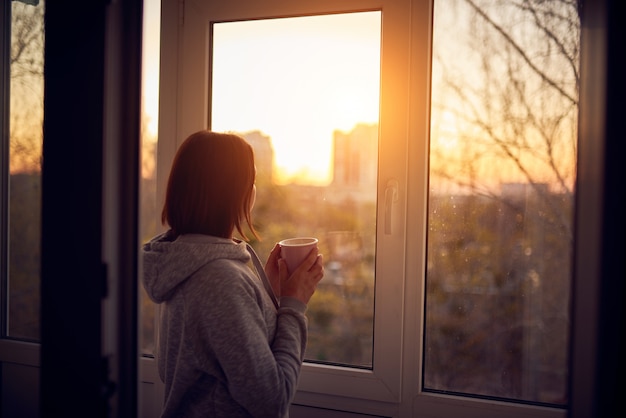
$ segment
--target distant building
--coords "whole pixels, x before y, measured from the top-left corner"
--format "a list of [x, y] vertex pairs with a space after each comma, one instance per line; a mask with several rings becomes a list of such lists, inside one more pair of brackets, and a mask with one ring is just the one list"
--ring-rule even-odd
[[261, 133], [260, 131], [252, 131], [239, 134], [253, 147], [255, 155], [255, 162], [257, 170], [257, 179], [263, 182], [272, 183], [272, 177], [274, 162], [274, 151], [272, 146], [270, 137]]
[[377, 185], [378, 141], [378, 124], [358, 124], [349, 132], [335, 131], [333, 135], [333, 177], [332, 186], [333, 190], [344, 198], [348, 197], [358, 201], [375, 201]]
[[[338, 130], [333, 133], [333, 152], [332, 156], [333, 176], [332, 183], [327, 187], [294, 185], [288, 186], [292, 192], [299, 191], [296, 195], [306, 195], [310, 199], [323, 199], [337, 203], [349, 201], [356, 202], [375, 202], [377, 196], [378, 124], [357, 124], [350, 132], [343, 132]], [[270, 137], [257, 130], [243, 133], [239, 133], [254, 149], [258, 180], [273, 184], [274, 152]]]
[[354, 129], [346, 133], [336, 130], [333, 135], [333, 152], [334, 150], [333, 163], [334, 172], [333, 179], [333, 184], [339, 187], [362, 188], [370, 188], [376, 185], [377, 175], [378, 131], [378, 125], [357, 124]]

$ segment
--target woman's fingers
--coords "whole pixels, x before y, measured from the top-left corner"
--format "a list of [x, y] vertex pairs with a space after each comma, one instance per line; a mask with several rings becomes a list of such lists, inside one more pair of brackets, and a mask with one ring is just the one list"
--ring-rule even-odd
[[317, 249], [313, 249], [307, 256], [297, 269], [293, 272], [285, 282], [281, 283], [281, 294], [285, 296], [291, 296], [296, 298], [307, 304], [310, 298], [316, 290], [317, 285], [324, 275], [323, 264], [323, 258], [321, 254], [317, 254]]

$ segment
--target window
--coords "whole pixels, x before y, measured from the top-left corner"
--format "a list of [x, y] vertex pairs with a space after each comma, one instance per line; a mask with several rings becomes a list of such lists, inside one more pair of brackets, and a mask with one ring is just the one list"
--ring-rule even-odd
[[[142, 90], [141, 157], [139, 236], [140, 242], [145, 243], [161, 231], [160, 214], [161, 207], [157, 203], [156, 191], [158, 126], [159, 70], [160, 24], [160, 0], [144, 1], [143, 31]], [[154, 355], [155, 335], [155, 306], [150, 300], [141, 284], [138, 284], [140, 295], [139, 303], [140, 321], [139, 334], [140, 352], [147, 356]]]
[[[227, 4], [188, 0], [163, 2], [160, 111], [156, 196], [162, 202], [167, 173], [177, 147], [190, 133], [203, 128], [240, 133], [253, 143], [257, 154], [259, 195], [254, 218], [265, 240], [254, 243], [263, 258], [274, 241], [293, 235], [317, 235], [326, 256], [327, 275], [310, 306], [311, 338], [295, 404], [381, 416], [413, 416], [416, 410], [431, 415], [564, 417], [567, 405], [570, 267], [572, 260], [572, 222], [576, 153], [580, 22], [576, 1], [525, 2], [476, 0], [416, 0], [285, 2], [232, 1]], [[369, 89], [376, 87], [377, 117], [323, 134], [324, 147], [332, 144], [331, 175], [322, 181], [312, 162], [316, 150], [306, 141], [287, 152], [292, 161], [303, 152], [309, 155], [293, 170], [285, 162], [281, 135], [291, 140], [304, 135], [285, 134], [268, 123], [276, 112], [285, 122], [323, 114], [307, 106], [308, 90], [318, 79], [303, 79], [315, 60], [321, 42], [343, 24], [324, 23], [323, 35], [314, 35], [314, 41], [289, 44], [309, 23], [367, 17], [378, 23], [370, 27], [379, 71], [377, 80], [366, 81]], [[317, 76], [342, 77], [346, 54], [319, 68]], [[333, 97], [324, 104], [338, 113], [364, 104]], [[352, 206], [347, 206], [340, 187], [354, 186]], [[281, 202], [280, 222], [272, 221], [274, 202]], [[301, 122], [303, 133], [318, 128], [307, 120]], [[276, 98], [290, 103], [286, 110], [273, 103]], [[354, 277], [362, 277], [361, 287], [349, 286]], [[343, 79], [352, 84], [364, 70]], [[296, 96], [281, 96], [284, 85]], [[289, 36], [280, 35], [282, 26], [289, 28]], [[346, 265], [363, 276], [351, 276]], [[352, 29], [341, 36], [357, 36]], [[258, 120], [247, 119], [249, 110]], [[245, 99], [236, 98], [242, 89]]]
[[[569, 379], [566, 348], [570, 345], [569, 299], [577, 125], [579, 69], [580, 1], [406, 0], [233, 1], [163, 0], [161, 109], [158, 149], [154, 127], [145, 130], [144, 204], [142, 240], [158, 231], [158, 214], [168, 168], [177, 146], [191, 131], [220, 123], [211, 107], [214, 90], [211, 60], [212, 27], [244, 22], [332, 15], [378, 14], [381, 22], [378, 139], [375, 220], [374, 306], [369, 358], [372, 364], [311, 354], [304, 368], [295, 408], [315, 406], [315, 416], [324, 416], [323, 408], [366, 414], [370, 416], [563, 417], [570, 402], [564, 388]], [[0, 144], [0, 352], [2, 356], [3, 410], [12, 407], [8, 386], [37, 388], [38, 345], [22, 342], [39, 340], [39, 234], [44, 0], [15, 0], [2, 2], [0, 40], [5, 56], [0, 75], [2, 138]], [[578, 313], [601, 314], [585, 290], [596, 291], [597, 282], [577, 288]], [[344, 257], [357, 246], [354, 232], [327, 235], [342, 245]], [[153, 312], [147, 303], [142, 347], [151, 353]], [[340, 174], [347, 184], [359, 178], [362, 160], [347, 158], [353, 168]], [[585, 149], [585, 162], [603, 155], [604, 140]], [[337, 152], [350, 155], [352, 138], [346, 129]], [[585, 335], [595, 335], [596, 320], [582, 321]], [[153, 363], [148, 363], [144, 384], [157, 380]], [[585, 75], [605, 77], [603, 63]], [[582, 275], [592, 280], [601, 267], [594, 265]], [[592, 245], [578, 242], [577, 248], [595, 250]], [[594, 218], [597, 205], [584, 206]], [[589, 349], [577, 340], [575, 350]], [[584, 186], [601, 186], [595, 178]], [[603, 38], [609, 31], [603, 26], [598, 31]], [[579, 370], [578, 386], [586, 376]], [[145, 402], [156, 409], [152, 398]]]
[[286, 238], [298, 236], [317, 236], [326, 262], [326, 274], [309, 304], [309, 340], [305, 357], [309, 361], [368, 368], [372, 367], [376, 228], [376, 201], [380, 59], [380, 11], [370, 12], [218, 23], [213, 24], [211, 128], [217, 131], [237, 131], [254, 147], [256, 160], [258, 195], [253, 219], [263, 240], [252, 243], [262, 260], [266, 259], [275, 243]]
[[434, 9], [433, 77], [431, 127], [428, 251], [424, 356], [424, 390], [447, 393], [458, 393], [559, 406], [567, 406], [569, 310], [573, 240], [573, 211], [577, 137], [579, 36], [580, 26], [576, 2], [551, 2], [438, 1]]
[[[357, 8], [344, 2], [296, 2], [280, 4], [261, 4], [249, 1], [230, 2], [226, 5], [191, 0], [184, 3], [184, 22], [182, 26], [167, 17], [162, 21], [161, 80], [157, 179], [166, 179], [177, 145], [192, 132], [207, 128], [239, 131], [261, 144], [280, 140], [281, 133], [272, 131], [262, 125], [236, 126], [219, 113], [221, 76], [218, 60], [234, 60], [250, 57], [233, 54], [220, 54], [219, 38], [232, 28], [268, 24], [271, 31], [279, 25], [296, 23], [303, 29], [312, 22], [326, 21], [324, 32], [336, 32], [342, 19], [369, 19], [367, 56], [371, 61], [367, 70], [341, 74], [345, 87], [350, 87], [366, 75], [371, 78], [366, 89], [371, 98], [364, 102], [336, 95], [320, 104], [327, 107], [336, 106], [335, 114], [344, 113], [357, 105], [375, 108], [368, 120], [355, 120], [346, 126], [336, 125], [336, 151], [352, 168], [339, 176], [342, 186], [279, 185], [265, 193], [285, 193], [296, 205], [311, 205], [297, 195], [308, 187], [308, 200], [330, 215], [316, 226], [314, 221], [304, 228], [273, 232], [271, 224], [260, 226], [266, 240], [256, 244], [262, 254], [265, 243], [291, 235], [319, 234], [323, 251], [334, 254], [327, 278], [319, 294], [311, 318], [315, 329], [300, 384], [303, 391], [351, 396], [356, 393], [359, 398], [393, 403], [400, 395], [402, 304], [398, 302], [403, 279], [404, 251], [404, 194], [399, 191], [406, 186], [407, 108], [396, 107], [395, 103], [408, 103], [409, 10], [407, 4], [396, 1], [361, 5]], [[334, 55], [317, 78], [303, 82], [299, 74], [284, 74], [282, 81], [304, 90], [326, 74], [339, 74], [341, 64], [363, 53], [343, 47], [343, 55]], [[353, 195], [368, 202], [363, 208], [342, 206], [350, 184]], [[234, 65], [248, 77], [252, 77], [265, 70], [261, 60], [249, 66]], [[342, 37], [334, 42], [343, 44], [357, 33], [344, 27]], [[319, 137], [320, 146], [331, 146], [333, 130]], [[317, 128], [308, 114], [309, 119], [303, 127], [303, 135]], [[164, 191], [163, 180], [157, 184], [157, 200], [162, 203]], [[262, 46], [268, 55], [281, 49], [270, 43]], [[298, 106], [304, 107], [302, 98], [286, 118], [298, 117]], [[261, 102], [255, 110], [268, 113], [273, 110]], [[180, 10], [164, 3], [163, 17], [168, 9], [176, 15]], [[362, 254], [358, 260], [350, 260], [350, 253], [356, 250]], [[318, 53], [320, 49], [307, 43], [309, 54]], [[332, 344], [322, 339], [331, 335], [340, 339]], [[345, 271], [337, 271], [333, 281], [332, 266], [340, 267]], [[257, 212], [256, 221], [263, 222], [263, 214]], [[330, 199], [338, 199], [339, 205], [330, 205]], [[348, 268], [359, 273], [344, 274]], [[360, 330], [353, 326], [357, 317]], [[371, 161], [378, 161], [378, 167], [370, 165]], [[342, 314], [350, 309], [352, 317]], [[350, 286], [354, 287], [347, 293], [341, 293]], [[257, 100], [252, 91], [249, 100]], [[355, 220], [351, 215], [356, 213], [361, 217]], [[327, 326], [333, 334], [321, 330]], [[337, 345], [345, 345], [345, 350], [337, 349]], [[264, 191], [259, 187], [259, 200]], [[357, 40], [364, 40], [361, 31]]]
[[14, 339], [37, 341], [40, 335], [39, 311], [41, 211], [41, 166], [42, 144], [43, 102], [44, 13], [44, 1], [12, 1], [11, 6], [11, 29], [9, 69], [10, 90], [10, 101], [4, 116], [8, 118], [8, 148], [2, 147], [9, 153], [2, 155], [2, 172], [0, 179], [9, 179], [2, 185], [4, 210], [5, 218], [0, 221], [0, 225], [7, 225], [1, 232], [6, 238], [6, 247], [0, 246], [2, 265], [1, 277], [6, 284], [7, 291], [1, 304], [5, 304], [7, 315], [4, 326], [4, 335]]

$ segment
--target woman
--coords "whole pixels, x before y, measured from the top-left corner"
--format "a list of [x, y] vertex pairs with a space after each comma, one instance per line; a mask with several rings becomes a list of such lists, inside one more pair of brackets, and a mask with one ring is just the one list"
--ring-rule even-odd
[[168, 181], [162, 220], [170, 229], [144, 245], [144, 286], [152, 301], [162, 304], [159, 330], [157, 357], [160, 377], [165, 383], [163, 417], [286, 417], [296, 389], [307, 338], [306, 306], [323, 274], [322, 256], [314, 249], [293, 274], [289, 275], [278, 245], [274, 247], [263, 269], [251, 246], [233, 237], [235, 230], [247, 241], [242, 225], [244, 221], [256, 237], [251, 220], [251, 211], [256, 197], [254, 156], [251, 146], [239, 136], [200, 130], [185, 140], [175, 156]]

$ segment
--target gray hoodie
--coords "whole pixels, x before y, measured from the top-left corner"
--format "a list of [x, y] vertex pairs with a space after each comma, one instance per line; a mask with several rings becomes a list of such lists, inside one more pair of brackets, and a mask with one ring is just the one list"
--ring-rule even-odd
[[158, 372], [165, 385], [163, 417], [286, 417], [295, 393], [307, 339], [306, 306], [294, 298], [281, 298], [278, 309], [259, 276], [265, 273], [261, 270], [256, 275], [250, 265], [252, 249], [242, 243], [227, 239], [201, 235], [183, 235], [174, 240], [166, 233], [156, 237], [144, 246], [143, 257], [144, 269], [143, 284], [151, 299], [161, 305], [157, 347]]

